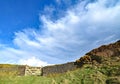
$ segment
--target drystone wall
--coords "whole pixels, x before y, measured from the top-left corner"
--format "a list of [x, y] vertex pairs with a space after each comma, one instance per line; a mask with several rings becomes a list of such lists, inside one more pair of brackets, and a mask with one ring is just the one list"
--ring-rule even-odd
[[74, 62], [68, 62], [70, 63], [62, 64], [58, 65], [48, 66], [42, 68], [42, 76], [46, 76], [52, 74], [61, 73], [65, 73], [65, 72], [73, 70], [77, 68], [77, 64], [76, 66]]
[[3, 74], [9, 73], [8, 74], [12, 73], [12, 74], [20, 76], [24, 76], [25, 74], [25, 66], [21, 65], [12, 65], [14, 66], [10, 65], [6, 66], [7, 65], [2, 65], [5, 67], [0, 67], [0, 74], [1, 72], [0, 76], [3, 72]]
[[46, 76], [50, 74], [65, 73], [65, 72], [73, 70], [77, 68], [77, 64], [76, 66], [74, 62], [70, 62], [68, 63], [57, 65], [50, 66], [40, 67], [34, 67], [26, 65], [17, 65], [13, 67], [0, 67], [0, 71], [1, 73], [4, 72], [15, 72], [16, 74], [14, 75], [22, 76], [26, 76], [30, 75], [31, 77], [31, 75], [40, 76]]

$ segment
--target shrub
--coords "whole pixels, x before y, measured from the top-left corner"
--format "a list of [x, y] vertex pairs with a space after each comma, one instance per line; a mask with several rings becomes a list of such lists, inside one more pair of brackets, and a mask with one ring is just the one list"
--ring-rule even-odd
[[81, 59], [76, 60], [76, 64], [79, 66], [83, 66], [81, 65], [86, 64], [90, 62], [91, 62], [91, 57], [87, 55], [84, 56], [80, 58]]
[[91, 58], [92, 60], [96, 60], [98, 63], [102, 63], [102, 56], [92, 55]]

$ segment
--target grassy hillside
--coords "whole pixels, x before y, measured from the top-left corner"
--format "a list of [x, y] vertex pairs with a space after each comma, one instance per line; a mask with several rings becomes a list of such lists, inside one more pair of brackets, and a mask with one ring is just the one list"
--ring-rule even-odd
[[85, 64], [82, 68], [79, 68], [73, 71], [70, 71], [64, 74], [52, 74], [46, 77], [36, 76], [18, 76], [10, 75], [12, 74], [1, 76], [0, 74], [0, 84], [120, 84], [120, 64], [119, 62], [114, 64], [107, 66], [109, 65], [102, 65], [98, 67], [97, 66], [93, 66], [89, 64]]

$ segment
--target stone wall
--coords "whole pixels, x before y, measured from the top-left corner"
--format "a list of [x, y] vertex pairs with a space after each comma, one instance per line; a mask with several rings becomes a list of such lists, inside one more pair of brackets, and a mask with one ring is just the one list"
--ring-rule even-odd
[[28, 75], [35, 75], [40, 76], [41, 74], [41, 67], [34, 67], [26, 66], [25, 71], [25, 76]]
[[25, 74], [25, 66], [21, 65], [13, 65], [5, 64], [1, 64], [0, 67], [0, 75], [13, 75], [24, 76]]
[[42, 68], [42, 76], [45, 76], [51, 74], [61, 73], [65, 73], [65, 72], [73, 70], [77, 68], [77, 64], [76, 66], [74, 62], [70, 62], [68, 63], [58, 65], [48, 66]]
[[58, 65], [49, 66], [41, 67], [34, 67], [26, 65], [13, 65], [12, 67], [12, 65], [9, 67], [0, 67], [0, 71], [1, 73], [4, 72], [4, 73], [9, 72], [7, 73], [11, 72], [15, 72], [14, 76], [15, 75], [22, 76], [29, 76], [27, 75], [31, 76], [29, 75], [42, 76], [46, 76], [50, 74], [62, 73], [73, 70], [77, 68], [77, 64], [76, 66], [74, 62], [69, 62], [71, 63], [67, 63]]

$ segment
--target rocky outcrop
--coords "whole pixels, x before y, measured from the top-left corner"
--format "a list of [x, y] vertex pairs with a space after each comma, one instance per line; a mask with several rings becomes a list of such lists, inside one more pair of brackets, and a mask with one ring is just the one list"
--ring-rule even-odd
[[76, 61], [75, 63], [80, 67], [84, 64], [88, 63], [92, 63], [93, 64], [95, 62], [100, 63], [104, 63], [108, 61], [109, 61], [109, 64], [111, 61], [111, 64], [113, 60], [118, 61], [120, 61], [120, 40], [116, 42], [108, 45], [103, 45], [98, 48], [94, 49], [91, 51], [85, 54], [86, 55], [77, 60]]
[[94, 56], [92, 55], [101, 56], [107, 57], [114, 56], [120, 56], [120, 40], [116, 42], [108, 45], [102, 45], [101, 47], [94, 49], [86, 54], [86, 55], [90, 55]]

